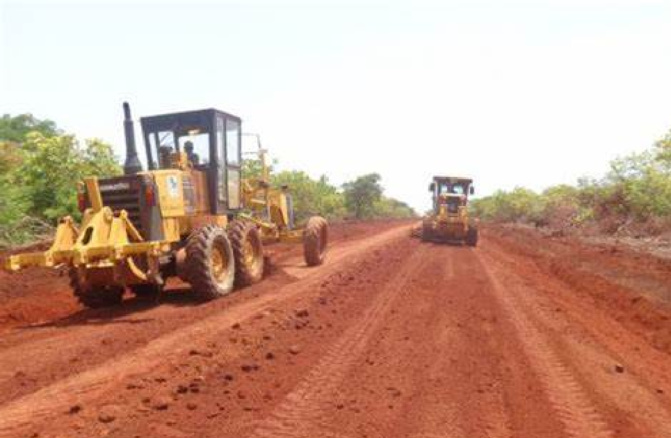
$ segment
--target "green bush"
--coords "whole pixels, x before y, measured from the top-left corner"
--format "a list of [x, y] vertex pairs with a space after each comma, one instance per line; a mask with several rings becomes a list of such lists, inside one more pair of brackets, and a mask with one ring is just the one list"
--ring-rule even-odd
[[[523, 222], [562, 228], [594, 224], [606, 231], [613, 232], [633, 224], [671, 224], [671, 130], [651, 148], [653, 149], [612, 160], [609, 171], [602, 179], [580, 178], [575, 186], [561, 185], [551, 187], [539, 194], [526, 189], [517, 188], [509, 192], [499, 191], [490, 196], [472, 201], [473, 212], [486, 220], [510, 222]], [[660, 231], [657, 226], [654, 231]]]
[[542, 197], [529, 189], [518, 187], [509, 192], [501, 190], [497, 191], [493, 195], [475, 200], [471, 202], [471, 208], [474, 214], [484, 219], [488, 220], [504, 222], [536, 222], [540, 220], [543, 207]]
[[87, 176], [109, 176], [121, 173], [121, 168], [113, 154], [111, 146], [97, 139], [85, 141], [82, 146], [73, 135], [64, 135], [52, 121], [41, 121], [28, 114], [12, 117], [5, 115], [0, 120], [0, 190], [3, 195], [0, 199], [0, 246], [14, 245], [34, 240], [56, 223], [57, 219], [65, 215], [72, 215], [78, 218], [80, 214], [76, 204], [76, 182]]
[[317, 180], [312, 179], [305, 172], [299, 171], [283, 171], [271, 176], [271, 185], [278, 187], [284, 185], [289, 186], [289, 191], [292, 195], [294, 209], [296, 221], [299, 223], [303, 222], [313, 215], [319, 214], [330, 219], [342, 218], [345, 214], [345, 208], [342, 194], [337, 191], [336, 187], [330, 185], [327, 178], [323, 176]]

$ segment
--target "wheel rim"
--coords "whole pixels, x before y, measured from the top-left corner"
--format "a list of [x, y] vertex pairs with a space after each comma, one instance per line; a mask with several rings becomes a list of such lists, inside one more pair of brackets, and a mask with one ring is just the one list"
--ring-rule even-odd
[[222, 248], [222, 245], [215, 245], [213, 248], [211, 258], [211, 263], [213, 275], [215, 279], [218, 283], [222, 283], [226, 279], [228, 272], [229, 264], [229, 260], [225, 248]]
[[250, 269], [254, 271], [258, 270], [260, 258], [259, 249], [258, 245], [255, 244], [249, 236], [245, 241], [243, 247], [243, 256], [244, 262]]

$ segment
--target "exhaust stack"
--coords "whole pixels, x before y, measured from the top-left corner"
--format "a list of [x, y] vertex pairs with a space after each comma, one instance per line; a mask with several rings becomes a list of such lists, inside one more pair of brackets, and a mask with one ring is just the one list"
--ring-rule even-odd
[[124, 165], [124, 172], [126, 175], [135, 174], [143, 170], [142, 165], [138, 157], [135, 139], [133, 120], [131, 118], [130, 108], [128, 102], [123, 102], [124, 118], [124, 128], [126, 147], [126, 159]]

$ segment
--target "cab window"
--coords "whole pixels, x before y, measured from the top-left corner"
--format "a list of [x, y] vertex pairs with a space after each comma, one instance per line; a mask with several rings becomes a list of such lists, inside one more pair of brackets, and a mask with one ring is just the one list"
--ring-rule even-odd
[[189, 160], [195, 166], [207, 165], [210, 161], [209, 151], [210, 139], [210, 134], [206, 132], [202, 133], [198, 131], [194, 130], [188, 133], [187, 135], [179, 137], [178, 142], [179, 142], [180, 150], [186, 153]]
[[217, 189], [219, 201], [223, 202], [227, 201], [226, 178], [225, 152], [224, 135], [225, 126], [223, 117], [217, 117], [216, 126], [216, 144], [218, 159]]
[[240, 168], [240, 123], [234, 120], [226, 119], [226, 157], [228, 162], [227, 171], [228, 206], [231, 210], [240, 208], [241, 169]]
[[159, 131], [158, 134], [159, 143], [159, 147], [164, 147], [169, 148], [174, 150], [175, 148], [175, 140], [173, 131]]
[[226, 157], [228, 165], [240, 165], [240, 156], [239, 158], [240, 146], [239, 142], [240, 140], [240, 126], [238, 122], [230, 119], [226, 121]]

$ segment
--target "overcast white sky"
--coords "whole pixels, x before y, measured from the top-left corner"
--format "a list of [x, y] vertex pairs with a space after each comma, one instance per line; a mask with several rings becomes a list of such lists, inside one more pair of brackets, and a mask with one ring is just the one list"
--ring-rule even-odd
[[244, 131], [259, 133], [281, 168], [303, 169], [315, 177], [325, 173], [336, 185], [368, 171], [381, 173], [386, 192], [423, 211], [430, 205], [426, 188], [433, 174], [473, 175], [479, 195], [521, 184], [536, 189], [604, 172], [611, 158], [647, 147], [671, 127], [671, 2], [658, 1], [538, 0], [532, 1], [282, 2], [157, 3], [37, 3], [0, 0], [0, 113], [29, 113], [56, 121], [63, 128], [82, 137], [100, 137], [114, 144], [119, 155], [123, 156], [122, 101], [129, 100], [135, 117], [173, 111], [213, 107], [241, 116]]

